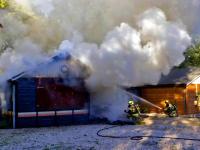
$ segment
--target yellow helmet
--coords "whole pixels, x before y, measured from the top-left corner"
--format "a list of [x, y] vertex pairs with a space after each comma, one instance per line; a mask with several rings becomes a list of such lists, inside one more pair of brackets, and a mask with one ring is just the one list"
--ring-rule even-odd
[[169, 101], [167, 100], [165, 100], [165, 103], [169, 103]]
[[135, 103], [133, 101], [129, 101], [128, 103], [129, 105], [133, 105]]

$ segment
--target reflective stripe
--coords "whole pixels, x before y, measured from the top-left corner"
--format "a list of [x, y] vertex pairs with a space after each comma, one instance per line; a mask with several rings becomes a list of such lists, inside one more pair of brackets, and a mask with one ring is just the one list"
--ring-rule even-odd
[[[18, 117], [36, 117], [36, 112], [20, 112], [19, 114], [18, 112]], [[45, 111], [43, 112], [38, 112], [38, 116], [55, 116], [55, 111]], [[56, 111], [56, 115], [58, 116], [65, 115], [72, 115], [72, 110], [67, 110], [65, 111]], [[74, 110], [74, 114], [87, 114], [88, 112], [88, 110], [86, 109], [82, 110]]]
[[35, 117], [36, 116], [36, 112], [25, 112], [21, 113], [18, 113], [18, 117]]
[[72, 110], [68, 110], [66, 111], [57, 111], [57, 115], [72, 115]]
[[88, 112], [88, 110], [86, 109], [82, 110], [74, 110], [74, 114], [87, 114]]
[[38, 116], [55, 116], [55, 111], [47, 111], [45, 112], [38, 112]]

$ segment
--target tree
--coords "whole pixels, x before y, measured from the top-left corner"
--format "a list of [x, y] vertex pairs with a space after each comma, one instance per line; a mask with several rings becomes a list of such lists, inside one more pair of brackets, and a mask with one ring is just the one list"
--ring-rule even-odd
[[66, 32], [65, 26], [61, 26], [58, 22], [54, 22], [47, 18], [44, 13], [43, 13], [30, 1], [26, 1], [26, 3], [21, 1], [7, 0], [0, 0], [1, 4], [5, 6], [1, 7], [0, 8], [0, 12], [2, 15], [0, 22], [4, 25], [4, 27], [0, 32], [0, 49], [1, 47], [0, 54], [0, 56], [3, 51], [4, 52], [9, 48], [13, 49], [16, 53], [20, 44], [27, 40], [34, 44], [38, 46], [39, 50], [45, 52], [51, 51], [55, 49], [59, 46], [61, 42], [66, 36]]
[[200, 35], [196, 36], [195, 36], [192, 41], [192, 44], [188, 47], [184, 53], [185, 59], [186, 60], [179, 65], [180, 66], [176, 66], [172, 69], [188, 68], [196, 67], [200, 67]]

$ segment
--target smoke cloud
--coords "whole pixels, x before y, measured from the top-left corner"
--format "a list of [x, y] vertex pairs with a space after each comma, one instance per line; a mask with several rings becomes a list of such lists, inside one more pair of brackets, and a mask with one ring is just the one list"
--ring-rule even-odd
[[[91, 92], [91, 102], [93, 107], [91, 107], [92, 115], [97, 114], [107, 116], [111, 119], [117, 119], [118, 116], [123, 117], [123, 109], [126, 109], [127, 101], [132, 99], [116, 87], [123, 86], [138, 86], [146, 84], [157, 84], [162, 74], [167, 75], [173, 66], [177, 66], [185, 60], [183, 53], [191, 43], [191, 35], [200, 33], [199, 27], [200, 21], [198, 17], [200, 13], [200, 0], [168, 0], [147, 0], [143, 1], [137, 0], [126, 0], [122, 1], [118, 0], [63, 0], [49, 1], [48, 5], [52, 8], [46, 11], [39, 9], [44, 8], [27, 0], [23, 4], [16, 0], [13, 5], [0, 9], [1, 18], [0, 21], [4, 26], [0, 31], [0, 44], [5, 46], [1, 48], [4, 52], [0, 55], [0, 68], [2, 73], [0, 75], [0, 83], [5, 83], [7, 79], [27, 69], [32, 67], [57, 54], [64, 51], [68, 52], [90, 67], [92, 72], [86, 83]], [[102, 113], [96, 110], [102, 108]], [[13, 14], [9, 12], [15, 10]], [[108, 109], [104, 109], [106, 105]], [[114, 110], [120, 108], [121, 110]]]

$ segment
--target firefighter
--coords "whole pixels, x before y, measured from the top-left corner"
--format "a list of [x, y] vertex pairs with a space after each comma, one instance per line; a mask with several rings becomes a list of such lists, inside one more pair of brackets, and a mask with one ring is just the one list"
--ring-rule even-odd
[[177, 108], [175, 104], [173, 103], [169, 103], [169, 102], [167, 99], [165, 102], [167, 108], [165, 109], [163, 109], [165, 114], [169, 115], [169, 117], [178, 117], [177, 110]]
[[199, 101], [200, 99], [200, 91], [198, 91], [196, 95], [196, 96], [195, 100]]
[[127, 117], [133, 125], [134, 124], [135, 124], [138, 119], [140, 111], [139, 106], [138, 105], [134, 105], [134, 102], [133, 101], [129, 101], [128, 104], [128, 110], [124, 110], [124, 112], [128, 113]]
[[195, 99], [197, 102], [197, 106], [200, 111], [200, 91], [198, 91], [196, 95]]

